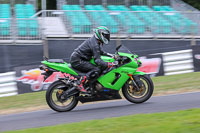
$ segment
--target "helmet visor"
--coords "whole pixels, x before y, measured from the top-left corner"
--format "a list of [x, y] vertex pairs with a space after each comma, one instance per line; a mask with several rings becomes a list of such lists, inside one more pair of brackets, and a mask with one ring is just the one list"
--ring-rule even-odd
[[108, 34], [102, 33], [102, 34], [104, 37], [105, 38], [109, 41], [110, 41], [110, 34]]

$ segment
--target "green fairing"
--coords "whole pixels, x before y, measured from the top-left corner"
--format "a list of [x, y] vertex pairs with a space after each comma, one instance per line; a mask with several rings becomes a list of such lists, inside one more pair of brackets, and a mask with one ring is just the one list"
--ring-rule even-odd
[[[116, 69], [114, 69], [108, 73], [98, 78], [98, 81], [106, 88], [114, 89], [116, 90], [120, 90], [121, 88], [124, 84], [129, 78], [128, 74], [133, 74], [134, 76], [138, 67], [137, 63], [136, 63], [134, 58], [139, 57], [136, 55], [125, 53], [118, 52], [120, 56], [124, 56], [129, 57], [132, 61], [129, 62], [131, 63], [128, 63]], [[120, 73], [121, 76], [120, 77], [114, 84], [112, 84], [115, 79], [115, 73]]]
[[136, 75], [146, 75], [146, 73], [139, 71], [137, 71], [133, 74]]
[[[123, 67], [120, 67], [111, 71], [108, 73], [98, 78], [98, 81], [106, 88], [114, 89], [116, 90], [120, 90], [120, 89], [129, 78], [128, 74], [132, 74], [136, 72], [134, 71], [138, 70], [133, 68], [127, 67], [121, 66]], [[115, 79], [115, 73], [120, 73], [121, 76], [120, 77], [117, 81], [118, 82], [115, 82], [112, 86], [112, 83]]]
[[[129, 78], [128, 74], [137, 75], [145, 75], [145, 73], [143, 72], [139, 72], [137, 71], [138, 65], [136, 61], [134, 60], [139, 56], [133, 54], [117, 52], [121, 56], [128, 57], [130, 60], [130, 62], [123, 65], [109, 72], [104, 75], [100, 76], [97, 80], [106, 88], [108, 88], [116, 90], [120, 90], [125, 83]], [[68, 64], [65, 62], [64, 64], [60, 63], [51, 63], [47, 61], [42, 61], [42, 63], [49, 67], [62, 72], [71, 74], [72, 75], [78, 75], [75, 71], [68, 67]], [[106, 62], [114, 62], [115, 60], [113, 58], [105, 56], [101, 56], [101, 59]], [[117, 74], [121, 74], [120, 75], [119, 79], [115, 82], [116, 76]], [[90, 62], [95, 65], [94, 59], [90, 59], [92, 60]], [[138, 62], [140, 62], [139, 59]]]
[[129, 57], [132, 61], [131, 62], [124, 65], [122, 66], [125, 67], [130, 67], [131, 69], [136, 68], [138, 68], [138, 64], [135, 62], [135, 58], [139, 57], [136, 55], [131, 54], [127, 53], [123, 53], [119, 52], [120, 57], [121, 56], [124, 56]]
[[63, 63], [53, 63], [46, 61], [42, 61], [42, 63], [49, 67], [62, 72], [74, 75], [78, 75], [75, 71], [70, 68], [69, 67], [67, 63], [66, 62], [62, 64]]

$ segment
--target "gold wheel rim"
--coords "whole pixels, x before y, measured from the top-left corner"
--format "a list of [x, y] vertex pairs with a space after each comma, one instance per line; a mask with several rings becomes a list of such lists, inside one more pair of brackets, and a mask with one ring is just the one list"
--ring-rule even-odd
[[71, 104], [74, 99], [74, 97], [72, 96], [68, 98], [68, 99], [63, 102], [60, 102], [60, 101], [57, 96], [57, 95], [61, 95], [64, 91], [61, 89], [54, 88], [54, 89], [51, 96], [52, 100], [52, 101], [56, 106], [65, 107]]
[[142, 80], [143, 84], [139, 91], [136, 91], [136, 87], [135, 89], [132, 84], [132, 80], [131, 79], [128, 83], [128, 92], [131, 97], [139, 99], [138, 98], [144, 97], [147, 93], [149, 88], [147, 82], [143, 79], [142, 78], [139, 80]]

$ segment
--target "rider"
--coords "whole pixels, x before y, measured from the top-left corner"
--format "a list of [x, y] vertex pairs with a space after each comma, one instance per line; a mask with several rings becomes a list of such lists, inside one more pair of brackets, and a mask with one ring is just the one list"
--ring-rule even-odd
[[[78, 85], [78, 89], [83, 92], [87, 92], [83, 86], [84, 82], [85, 83], [92, 78], [91, 76], [92, 74], [99, 75], [101, 71], [107, 69], [105, 68], [110, 68], [114, 66], [114, 64], [105, 62], [99, 57], [102, 55], [104, 55], [113, 57], [113, 55], [109, 53], [104, 52], [102, 48], [103, 44], [108, 44], [108, 43], [110, 40], [110, 33], [109, 29], [103, 26], [101, 26], [94, 29], [94, 35], [90, 38], [89, 38], [85, 41], [77, 48], [75, 49], [70, 58], [70, 62], [73, 68], [83, 72], [87, 72], [85, 76], [81, 76], [80, 80], [80, 84]], [[95, 63], [98, 65], [96, 66], [90, 63], [90, 61], [92, 58], [93, 56]]]

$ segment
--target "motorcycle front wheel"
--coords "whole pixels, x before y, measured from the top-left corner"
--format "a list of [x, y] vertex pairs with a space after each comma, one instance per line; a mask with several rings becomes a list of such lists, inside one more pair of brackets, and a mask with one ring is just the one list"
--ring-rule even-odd
[[151, 97], [153, 93], [154, 87], [153, 83], [150, 77], [146, 75], [140, 75], [139, 78], [142, 84], [141, 85], [139, 88], [139, 90], [136, 89], [136, 87], [134, 87], [133, 82], [130, 78], [127, 82], [126, 82], [122, 88], [122, 93], [125, 98], [129, 101], [133, 103], [140, 104], [138, 103], [142, 103], [146, 101]]
[[50, 108], [58, 112], [63, 112], [70, 111], [76, 107], [78, 103], [78, 100], [77, 100], [75, 95], [72, 96], [66, 99], [64, 99], [63, 100], [62, 95], [68, 88], [69, 90], [69, 86], [68, 86], [61, 81], [57, 81], [53, 83], [48, 87], [48, 88], [46, 92], [46, 101]]

